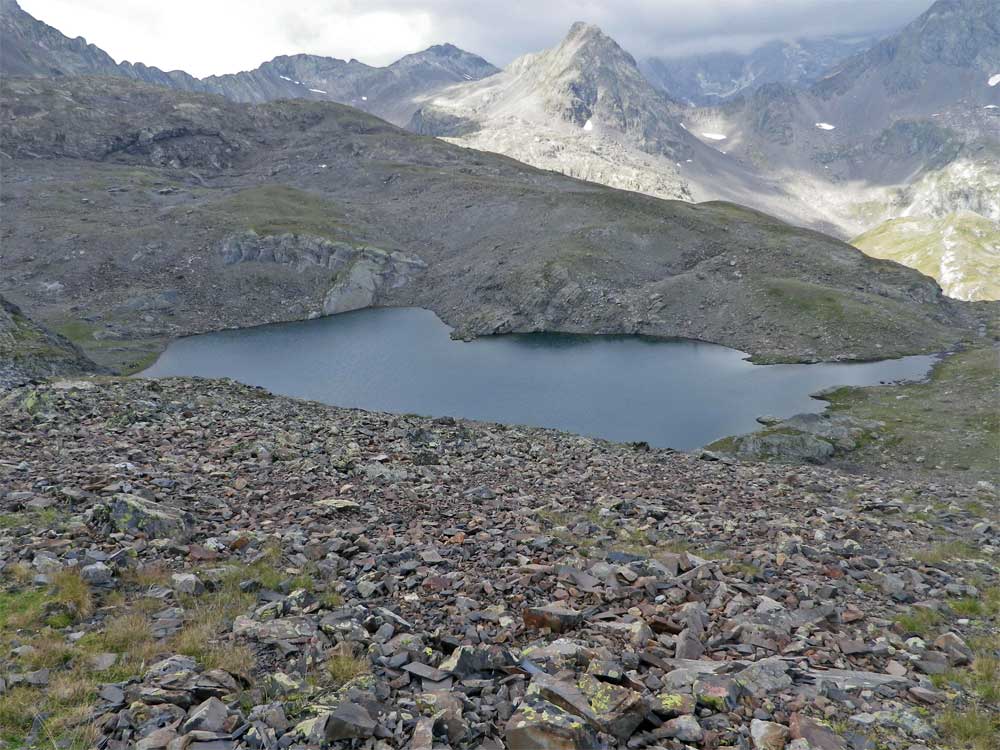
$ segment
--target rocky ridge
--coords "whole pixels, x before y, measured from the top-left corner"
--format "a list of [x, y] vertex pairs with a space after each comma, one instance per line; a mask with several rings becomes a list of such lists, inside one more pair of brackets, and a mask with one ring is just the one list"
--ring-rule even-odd
[[346, 410], [286, 399], [228, 382], [107, 380], [67, 382], [12, 391], [0, 401], [0, 642], [0, 738], [30, 745], [41, 737], [72, 738], [88, 746], [154, 748], [489, 748], [733, 747], [778, 750], [938, 747], [972, 736], [985, 750], [995, 729], [998, 595], [996, 488], [985, 482], [975, 487], [844, 474], [826, 469], [725, 463], [532, 429]]
[[425, 50], [408, 55], [385, 67], [370, 66], [359, 61], [305, 54], [279, 56], [250, 71], [197, 78], [181, 70], [167, 71], [139, 62], [116, 63], [110, 55], [82, 38], [71, 39], [22, 10], [15, 0], [3, 0], [0, 4], [0, 32], [3, 36], [3, 47], [0, 51], [0, 68], [5, 75], [56, 76], [91, 75], [122, 77], [179, 90], [218, 94], [235, 101], [259, 103], [289, 98], [299, 98], [348, 104], [401, 125], [406, 123], [423, 98], [451, 84], [478, 79], [494, 74], [498, 70], [485, 60], [450, 44], [435, 45]]

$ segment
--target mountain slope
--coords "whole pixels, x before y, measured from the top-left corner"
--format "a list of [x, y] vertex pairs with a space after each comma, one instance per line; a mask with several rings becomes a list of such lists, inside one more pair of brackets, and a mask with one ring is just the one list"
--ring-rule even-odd
[[349, 107], [299, 100], [252, 105], [113, 78], [5, 79], [0, 87], [0, 146], [5, 154], [4, 209], [19, 218], [2, 227], [5, 269], [0, 291], [15, 290], [39, 318], [64, 331], [69, 320], [89, 320], [74, 336], [104, 362], [130, 360], [183, 333], [306, 317], [369, 305], [418, 305], [435, 311], [462, 335], [544, 330], [677, 336], [724, 343], [769, 360], [867, 358], [943, 349], [974, 334], [976, 309], [946, 299], [932, 280], [894, 263], [871, 259], [847, 244], [729, 204], [696, 205], [658, 200], [542, 172], [509, 159], [410, 134]]
[[633, 57], [595, 26], [577, 22], [557, 47], [521, 57], [500, 73], [482, 81], [456, 85], [434, 96], [415, 114], [408, 127], [414, 131], [448, 138], [463, 146], [502, 153], [538, 167], [660, 197], [690, 200], [730, 200], [823, 229], [824, 220], [808, 203], [790, 198], [778, 183], [763, 177], [725, 154], [728, 146], [687, 130], [680, 119], [687, 110], [666, 97], [644, 78]]
[[971, 300], [1000, 300], [1000, 223], [971, 212], [958, 212], [937, 219], [924, 216], [893, 219], [852, 240], [852, 244], [872, 256], [896, 261], [938, 279], [945, 293], [955, 298]]
[[[870, 49], [847, 60], [808, 91], [772, 83], [720, 106], [689, 111], [686, 122], [692, 131], [708, 131], [725, 135], [729, 153], [762, 173], [778, 177], [790, 193], [820, 206], [840, 237], [858, 236], [894, 219], [922, 217], [929, 228], [940, 218], [961, 211], [974, 211], [995, 222], [995, 193], [1000, 175], [1000, 78], [1000, 13], [995, 0], [939, 0], [915, 21]], [[934, 241], [923, 248], [919, 268], [933, 273], [954, 294], [968, 294], [972, 288], [943, 275], [942, 268], [953, 266], [956, 249], [947, 250], [944, 242]], [[989, 233], [965, 233], [964, 251], [969, 266], [992, 253], [991, 247], [975, 243]], [[896, 253], [883, 245], [898, 234], [887, 227], [878, 232], [883, 254], [901, 259], [915, 257], [901, 246]], [[913, 228], [919, 223], [911, 221], [892, 226]]]
[[433, 46], [424, 51], [406, 56], [386, 67], [373, 67], [357, 61], [305, 54], [277, 57], [253, 70], [198, 79], [182, 71], [163, 71], [140, 62], [116, 64], [108, 54], [81, 38], [71, 39], [22, 10], [15, 0], [1, 0], [0, 5], [0, 31], [4, 39], [0, 53], [0, 71], [7, 75], [87, 75], [120, 76], [157, 85], [184, 90], [219, 94], [240, 102], [262, 102], [286, 98], [305, 98], [346, 103], [399, 124], [405, 123], [417, 108], [419, 100], [448, 85], [493, 75], [497, 69], [481, 58], [449, 44]]

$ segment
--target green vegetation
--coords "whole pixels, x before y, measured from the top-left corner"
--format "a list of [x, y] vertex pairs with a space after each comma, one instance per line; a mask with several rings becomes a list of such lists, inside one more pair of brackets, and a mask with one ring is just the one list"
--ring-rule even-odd
[[978, 300], [1000, 300], [1000, 258], [993, 249], [1000, 246], [1000, 224], [978, 214], [963, 212], [950, 214], [941, 218], [925, 217], [905, 217], [887, 221], [854, 239], [851, 243], [872, 257], [892, 260], [916, 269], [937, 280], [948, 295], [959, 299]]
[[927, 382], [860, 388], [842, 388], [825, 397], [833, 413], [844, 413], [856, 418], [883, 422], [885, 427], [879, 430], [879, 439], [863, 445], [849, 457], [852, 462], [882, 464], [887, 462], [908, 464], [912, 470], [930, 470], [940, 467], [945, 470], [967, 470], [994, 477], [997, 472], [997, 457], [1000, 453], [1000, 411], [996, 408], [1000, 387], [1000, 369], [997, 349], [983, 348], [961, 352], [947, 357], [934, 367]]
[[209, 215], [206, 219], [233, 229], [252, 229], [260, 234], [269, 235], [287, 233], [310, 234], [337, 240], [345, 240], [345, 227], [341, 220], [341, 213], [332, 202], [309, 192], [281, 185], [265, 185], [245, 189], [231, 194], [224, 198], [204, 205], [200, 211]]
[[980, 559], [985, 556], [979, 548], [960, 540], [955, 540], [947, 542], [940, 543], [918, 551], [914, 554], [914, 558], [921, 562], [930, 565], [938, 564], [955, 560], [968, 559]]
[[[916, 324], [912, 309], [901, 303], [879, 295], [857, 291], [852, 294], [825, 286], [790, 278], [769, 280], [764, 286], [764, 292], [771, 302], [780, 306], [784, 315], [793, 320], [801, 320], [806, 327], [824, 329], [833, 326], [859, 337], [866, 336], [877, 330], [886, 333], [896, 331], [903, 336], [911, 336]], [[921, 340], [928, 351], [945, 347], [952, 337], [948, 330], [929, 320], [921, 321]]]
[[939, 719], [938, 726], [948, 747], [972, 750], [998, 750], [997, 738], [1000, 733], [1000, 714], [989, 709], [977, 707], [965, 710], [948, 709]]
[[931, 635], [944, 620], [943, 616], [936, 611], [924, 608], [912, 608], [905, 614], [896, 619], [896, 626], [907, 636], [918, 636], [922, 638]]
[[370, 672], [371, 667], [368, 659], [345, 655], [337, 655], [330, 658], [326, 664], [327, 673], [337, 686], [342, 685]]

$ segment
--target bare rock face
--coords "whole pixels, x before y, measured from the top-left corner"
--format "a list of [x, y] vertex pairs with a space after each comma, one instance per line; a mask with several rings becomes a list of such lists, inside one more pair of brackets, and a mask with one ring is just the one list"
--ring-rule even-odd
[[322, 313], [330, 315], [370, 307], [377, 302], [380, 292], [404, 286], [428, 266], [419, 258], [371, 247], [358, 247], [348, 243], [319, 237], [289, 233], [277, 235], [260, 235], [252, 230], [227, 237], [222, 246], [223, 261], [228, 265], [251, 262], [284, 264], [293, 267], [299, 272], [320, 268], [329, 269], [333, 274], [333, 284], [326, 293], [322, 305]]

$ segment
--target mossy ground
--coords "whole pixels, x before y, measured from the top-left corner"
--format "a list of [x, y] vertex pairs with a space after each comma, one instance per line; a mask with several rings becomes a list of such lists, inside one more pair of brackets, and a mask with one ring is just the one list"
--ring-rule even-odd
[[918, 471], [962, 471], [995, 478], [1000, 471], [1000, 363], [996, 348], [981, 348], [958, 353], [947, 357], [934, 367], [927, 381], [897, 385], [840, 389], [826, 396], [832, 412], [846, 414], [860, 419], [882, 421], [885, 425], [874, 439], [866, 442], [848, 456], [848, 461], [866, 464], [903, 466]]
[[251, 229], [259, 234], [268, 235], [288, 233], [315, 235], [335, 240], [345, 239], [346, 229], [341, 212], [333, 202], [310, 192], [282, 185], [264, 185], [234, 192], [221, 199], [205, 203], [200, 210], [221, 224], [232, 228]]

